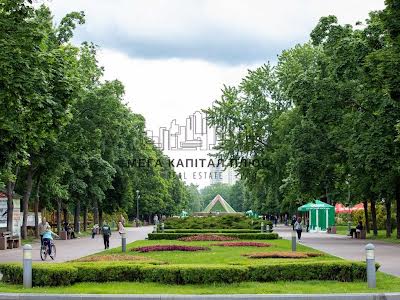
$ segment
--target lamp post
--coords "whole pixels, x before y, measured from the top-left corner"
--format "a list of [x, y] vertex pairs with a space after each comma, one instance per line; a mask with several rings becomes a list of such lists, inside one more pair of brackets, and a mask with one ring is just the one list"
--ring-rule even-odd
[[136, 196], [137, 194], [136, 200], [137, 204], [136, 211], [136, 218], [138, 223], [136, 224], [139, 224], [139, 207], [140, 191], [138, 190], [136, 190]]
[[367, 244], [365, 247], [366, 253], [367, 273], [367, 277], [368, 287], [371, 288], [376, 288], [376, 277], [375, 258], [375, 246], [372, 244]]
[[25, 244], [23, 248], [23, 287], [26, 288], [32, 288], [32, 246], [28, 244]]

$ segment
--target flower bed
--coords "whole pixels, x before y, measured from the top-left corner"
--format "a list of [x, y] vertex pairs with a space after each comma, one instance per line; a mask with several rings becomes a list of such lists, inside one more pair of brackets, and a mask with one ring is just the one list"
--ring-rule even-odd
[[[279, 235], [276, 233], [215, 233], [214, 235], [220, 236], [231, 237], [235, 238], [235, 240], [239, 239], [240, 240], [270, 240], [279, 239]], [[148, 239], [151, 240], [176, 240], [185, 237], [190, 237], [196, 235], [192, 233], [149, 233], [148, 235]]]
[[322, 255], [318, 253], [300, 252], [266, 252], [264, 253], [258, 253], [242, 254], [242, 256], [246, 256], [246, 257], [259, 259], [260, 258], [293, 258], [293, 259], [314, 257]]
[[158, 263], [156, 262], [162, 263], [158, 261], [144, 256], [132, 255], [110, 254], [112, 255], [96, 255], [85, 257], [75, 260], [75, 262], [86, 262], [107, 261], [129, 261], [138, 263], [142, 262], [149, 263]]
[[200, 235], [196, 235], [178, 238], [179, 241], [229, 241], [238, 240], [238, 238], [234, 237], [219, 235], [202, 234]]
[[227, 242], [223, 243], [219, 243], [211, 244], [211, 246], [215, 246], [230, 247], [270, 247], [271, 245], [271, 244], [259, 242]]
[[152, 245], [150, 246], [145, 246], [136, 248], [132, 248], [131, 251], [144, 252], [165, 251], [200, 251], [209, 250], [211, 249], [207, 247], [195, 246], [175, 245]]

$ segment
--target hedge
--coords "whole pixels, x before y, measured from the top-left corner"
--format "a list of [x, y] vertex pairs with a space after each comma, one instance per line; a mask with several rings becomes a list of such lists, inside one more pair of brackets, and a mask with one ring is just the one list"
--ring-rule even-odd
[[[214, 235], [220, 235], [224, 236], [235, 237], [242, 240], [269, 240], [278, 239], [279, 235], [276, 233], [217, 233]], [[192, 233], [167, 233], [163, 232], [165, 233], [149, 233], [148, 235], [148, 239], [151, 240], [175, 240], [179, 238], [191, 236], [196, 235]]]
[[[318, 280], [333, 280], [347, 282], [359, 280], [366, 281], [366, 263], [339, 261], [331, 261], [329, 262], [308, 262], [274, 263], [266, 265], [243, 266], [225, 265], [149, 265], [124, 262], [102, 263], [68, 263], [33, 265], [33, 286], [59, 286], [82, 282], [106, 282], [115, 281], [157, 282], [167, 284], [195, 284], [218, 283], [229, 283], [247, 281], [269, 282], [273, 281]], [[0, 264], [0, 271], [3, 275], [3, 281], [15, 284], [22, 284], [22, 266], [18, 264]]]
[[[164, 233], [260, 233], [260, 229], [256, 230], [257, 229], [166, 229], [165, 228]], [[159, 231], [160, 233], [160, 228]]]

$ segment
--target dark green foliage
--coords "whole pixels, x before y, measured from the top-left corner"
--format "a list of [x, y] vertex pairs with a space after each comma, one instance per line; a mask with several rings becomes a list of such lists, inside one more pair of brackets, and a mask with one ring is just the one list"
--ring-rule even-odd
[[264, 222], [264, 224], [273, 224], [270, 222], [257, 219], [252, 219], [239, 214], [237, 215], [226, 215], [220, 216], [200, 217], [176, 218], [170, 218], [166, 220], [165, 225], [165, 229], [261, 229], [261, 222]]
[[360, 280], [365, 281], [366, 279], [366, 268], [364, 263], [340, 262], [321, 262], [317, 263], [311, 262], [313, 263], [301, 263], [261, 265], [250, 266], [249, 277], [250, 281], [277, 281], [281, 280], [288, 281], [303, 280], [301, 281], [310, 280], [333, 280], [347, 282]]
[[[279, 235], [276, 233], [215, 233], [215, 235], [227, 236], [237, 238], [243, 240], [267, 240], [278, 239]], [[151, 240], [175, 240], [179, 238], [193, 236], [193, 233], [152, 233], [148, 234], [148, 239]]]
[[167, 229], [163, 232], [166, 233], [201, 233], [199, 234], [206, 233], [259, 233], [260, 231], [261, 230], [251, 229]]
[[[120, 281], [157, 282], [168, 284], [196, 284], [219, 283], [229, 283], [247, 281], [254, 281], [267, 282], [280, 280], [284, 281], [307, 280], [331, 280], [347, 282], [366, 280], [366, 267], [364, 263], [339, 261], [335, 262], [299, 262], [280, 264], [275, 263], [266, 265], [248, 266], [208, 265], [154, 265], [125, 263], [71, 263], [34, 265], [33, 272], [33, 286], [61, 286], [79, 282], [101, 282]], [[16, 284], [22, 284], [22, 266], [18, 264], [0, 264], [0, 270], [3, 274], [3, 281]]]

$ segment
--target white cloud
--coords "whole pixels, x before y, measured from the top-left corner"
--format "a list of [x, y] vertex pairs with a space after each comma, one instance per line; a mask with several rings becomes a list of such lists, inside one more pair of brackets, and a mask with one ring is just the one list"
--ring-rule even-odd
[[99, 54], [99, 61], [105, 68], [105, 79], [120, 79], [126, 87], [126, 99], [133, 110], [145, 116], [147, 123], [148, 129], [157, 130], [161, 126], [167, 126], [174, 119], [183, 122], [187, 116], [197, 110], [209, 107], [219, 96], [223, 84], [237, 85], [246, 73], [248, 68], [254, 68], [256, 65], [242, 65], [232, 66], [215, 64], [199, 60], [178, 59], [158, 60], [139, 59], [131, 58], [122, 53], [107, 49], [102, 49]]
[[[58, 18], [71, 10], [85, 10], [88, 22], [78, 32], [79, 39], [89, 39], [98, 43], [104, 47], [118, 49], [133, 57], [156, 58], [186, 58], [211, 59], [228, 63], [241, 63], [263, 59], [271, 59], [284, 48], [299, 42], [306, 41], [310, 32], [321, 16], [332, 14], [339, 16], [340, 22], [352, 24], [367, 17], [369, 11], [384, 8], [384, 0], [337, 0], [333, 1], [313, 0], [284, 0], [276, 1], [254, 0], [148, 0], [144, 1], [134, 0], [53, 0], [50, 4]], [[227, 55], [229, 49], [231, 55]]]

